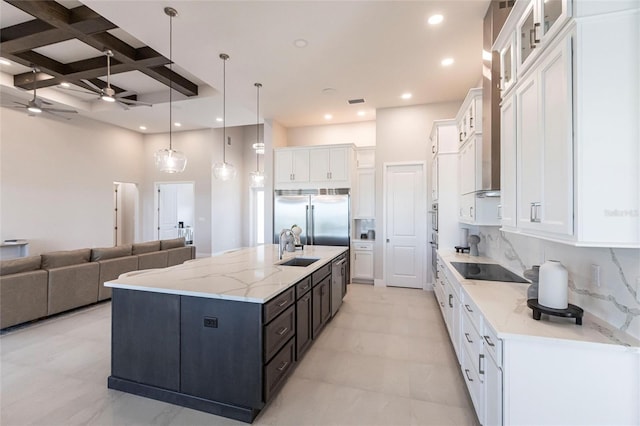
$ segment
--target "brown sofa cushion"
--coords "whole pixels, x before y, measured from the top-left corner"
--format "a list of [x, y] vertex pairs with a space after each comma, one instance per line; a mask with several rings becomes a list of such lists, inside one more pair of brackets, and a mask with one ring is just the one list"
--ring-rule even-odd
[[192, 247], [188, 246], [183, 247], [171, 249], [167, 250], [168, 256], [167, 266], [173, 266], [184, 263], [186, 261], [192, 259]]
[[160, 250], [160, 241], [148, 241], [150, 242], [137, 243], [133, 244], [132, 251], [132, 255], [137, 255], [154, 252]]
[[184, 247], [185, 245], [185, 240], [184, 236], [179, 238], [172, 239], [166, 240], [161, 240], [160, 243], [160, 249], [162, 250], [166, 250], [176, 248]]
[[0, 261], [0, 276], [32, 271], [40, 269], [42, 260], [40, 255], [32, 256], [20, 258], [5, 260]]
[[114, 247], [96, 248], [91, 249], [91, 261], [95, 261], [104, 260], [122, 257], [129, 256], [132, 254], [132, 245], [122, 245]]
[[48, 269], [56, 268], [89, 262], [91, 255], [91, 248], [82, 249], [67, 251], [59, 251], [42, 254], [42, 269]]
[[47, 316], [47, 288], [48, 272], [44, 270], [32, 271], [4, 276], [0, 277], [0, 328], [4, 328], [43, 317]]

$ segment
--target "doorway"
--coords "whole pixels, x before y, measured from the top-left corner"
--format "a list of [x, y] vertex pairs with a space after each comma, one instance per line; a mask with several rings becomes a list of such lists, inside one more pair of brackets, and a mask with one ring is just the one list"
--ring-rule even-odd
[[138, 222], [139, 194], [137, 184], [124, 182], [114, 182], [114, 235], [113, 233], [114, 246], [125, 244], [132, 244], [137, 241], [138, 235]]
[[195, 209], [195, 194], [193, 182], [181, 182], [161, 183], [157, 182], [155, 185], [155, 205], [157, 209], [154, 221], [155, 231], [157, 239], [170, 239], [184, 236], [189, 241], [193, 241]]
[[425, 162], [416, 163], [384, 163], [383, 185], [384, 193], [384, 238], [383, 263], [385, 282], [387, 286], [418, 288], [424, 288], [424, 268], [426, 244], [426, 205], [425, 182]]

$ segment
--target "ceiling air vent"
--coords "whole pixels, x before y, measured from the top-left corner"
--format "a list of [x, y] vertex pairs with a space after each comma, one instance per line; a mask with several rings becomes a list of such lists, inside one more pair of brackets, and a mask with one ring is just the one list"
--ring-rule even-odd
[[361, 98], [359, 99], [352, 99], [348, 100], [348, 103], [351, 104], [357, 104], [364, 103], [365, 101], [365, 100]]

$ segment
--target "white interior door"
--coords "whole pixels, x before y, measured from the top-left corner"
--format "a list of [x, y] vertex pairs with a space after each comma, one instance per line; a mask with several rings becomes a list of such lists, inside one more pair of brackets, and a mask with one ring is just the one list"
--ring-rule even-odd
[[156, 197], [157, 213], [156, 226], [158, 239], [170, 239], [182, 236], [179, 232], [179, 224], [181, 221], [184, 228], [191, 228], [193, 233], [194, 223], [194, 183], [156, 183]]
[[425, 258], [424, 252], [426, 241], [426, 204], [424, 174], [424, 163], [415, 163], [413, 164], [385, 165], [384, 185], [385, 215], [385, 259], [384, 264], [386, 285], [416, 288], [423, 288], [423, 274]]

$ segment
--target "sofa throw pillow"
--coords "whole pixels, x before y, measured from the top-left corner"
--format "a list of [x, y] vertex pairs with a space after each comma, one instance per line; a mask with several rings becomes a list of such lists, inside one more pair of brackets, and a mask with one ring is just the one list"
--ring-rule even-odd
[[63, 251], [51, 252], [42, 254], [42, 269], [50, 269], [90, 262], [91, 251], [90, 247], [85, 249], [80, 249], [68, 251]]
[[122, 257], [129, 256], [132, 254], [132, 245], [122, 245], [114, 247], [96, 248], [91, 249], [91, 262], [96, 261]]
[[132, 255], [138, 255], [158, 251], [160, 250], [160, 241], [148, 241], [150, 242], [137, 243], [133, 244], [132, 251]]
[[32, 256], [20, 258], [5, 260], [0, 261], [0, 276], [20, 273], [24, 272], [28, 272], [41, 269], [40, 268], [42, 260], [40, 255], [35, 255], [37, 256]]
[[185, 240], [184, 236], [179, 238], [172, 239], [166, 240], [161, 240], [160, 242], [160, 246], [161, 250], [168, 250], [168, 249], [184, 247], [185, 245]]

